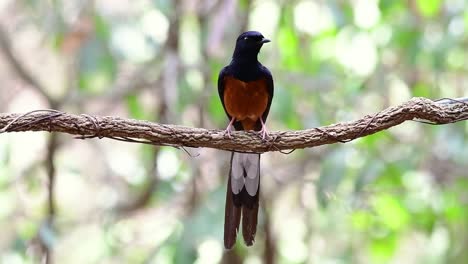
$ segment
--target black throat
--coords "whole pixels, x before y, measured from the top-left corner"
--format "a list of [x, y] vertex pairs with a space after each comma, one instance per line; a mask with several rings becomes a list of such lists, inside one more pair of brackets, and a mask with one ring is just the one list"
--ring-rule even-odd
[[237, 63], [244, 64], [248, 63], [257, 64], [258, 62], [258, 54], [260, 50], [261, 46], [255, 47], [247, 47], [249, 48], [243, 47], [243, 48], [236, 46], [232, 57], [232, 61]]

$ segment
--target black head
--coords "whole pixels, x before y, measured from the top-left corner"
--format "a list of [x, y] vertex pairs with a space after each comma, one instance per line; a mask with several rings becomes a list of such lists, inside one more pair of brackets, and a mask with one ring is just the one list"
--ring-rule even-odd
[[233, 59], [250, 60], [257, 60], [257, 56], [263, 44], [271, 41], [265, 38], [260, 32], [254, 31], [248, 31], [243, 33], [237, 38], [236, 45], [233, 56]]

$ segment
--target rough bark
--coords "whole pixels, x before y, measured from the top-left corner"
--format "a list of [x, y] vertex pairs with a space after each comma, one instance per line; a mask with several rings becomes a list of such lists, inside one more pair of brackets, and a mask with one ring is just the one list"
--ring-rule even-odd
[[41, 131], [58, 132], [76, 135], [80, 138], [111, 138], [120, 140], [145, 143], [163, 146], [186, 147], [205, 147], [226, 150], [263, 153], [264, 152], [307, 148], [339, 142], [345, 142], [381, 131], [400, 124], [405, 121], [418, 119], [434, 124], [448, 124], [468, 119], [468, 103], [462, 99], [457, 101], [440, 101], [436, 102], [423, 98], [414, 98], [409, 101], [397, 106], [390, 107], [373, 115], [367, 115], [357, 120], [297, 131], [281, 131], [269, 132], [269, 140], [263, 141], [257, 132], [240, 132], [234, 131], [231, 138], [227, 137], [223, 130], [194, 128], [176, 125], [152, 123], [147, 121], [136, 120], [110, 116], [92, 116], [87, 114], [77, 115], [51, 110], [43, 110], [33, 111], [25, 114], [11, 113], [0, 114], [0, 132]]

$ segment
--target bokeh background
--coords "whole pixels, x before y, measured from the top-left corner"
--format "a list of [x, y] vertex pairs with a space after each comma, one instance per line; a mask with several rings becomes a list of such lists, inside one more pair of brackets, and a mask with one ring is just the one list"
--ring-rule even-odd
[[[268, 153], [262, 156], [262, 193], [259, 226], [255, 245], [247, 249], [240, 239], [234, 250], [225, 253], [222, 244], [225, 193], [229, 153], [211, 149], [178, 149], [119, 142], [107, 139], [77, 140], [68, 135], [43, 133], [13, 133], [0, 135], [0, 263], [354, 263], [468, 263], [468, 122], [437, 126], [407, 122], [399, 126], [346, 144], [337, 144], [296, 151], [290, 154]], [[23, 112], [36, 109], [52, 108], [78, 114], [111, 115], [205, 128], [225, 128], [227, 121], [218, 98], [216, 83], [218, 71], [229, 62], [237, 35], [248, 29], [258, 30], [273, 41], [263, 47], [259, 59], [272, 70], [275, 81], [275, 96], [267, 125], [270, 130], [289, 130], [310, 128], [355, 119], [418, 96], [435, 98], [468, 96], [468, 3], [463, 0], [390, 0], [318, 1], [116, 0], [0, 0], [0, 112]]]

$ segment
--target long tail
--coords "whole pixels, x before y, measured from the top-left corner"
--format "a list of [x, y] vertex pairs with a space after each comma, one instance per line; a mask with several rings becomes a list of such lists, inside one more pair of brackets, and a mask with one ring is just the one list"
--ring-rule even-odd
[[236, 241], [237, 233], [239, 229], [240, 220], [242, 214], [242, 232], [245, 243], [249, 246], [253, 245], [255, 237], [257, 225], [257, 220], [259, 205], [260, 179], [260, 154], [239, 153], [233, 152], [231, 156], [231, 160], [226, 198], [224, 236], [225, 249], [229, 249], [233, 247]]

